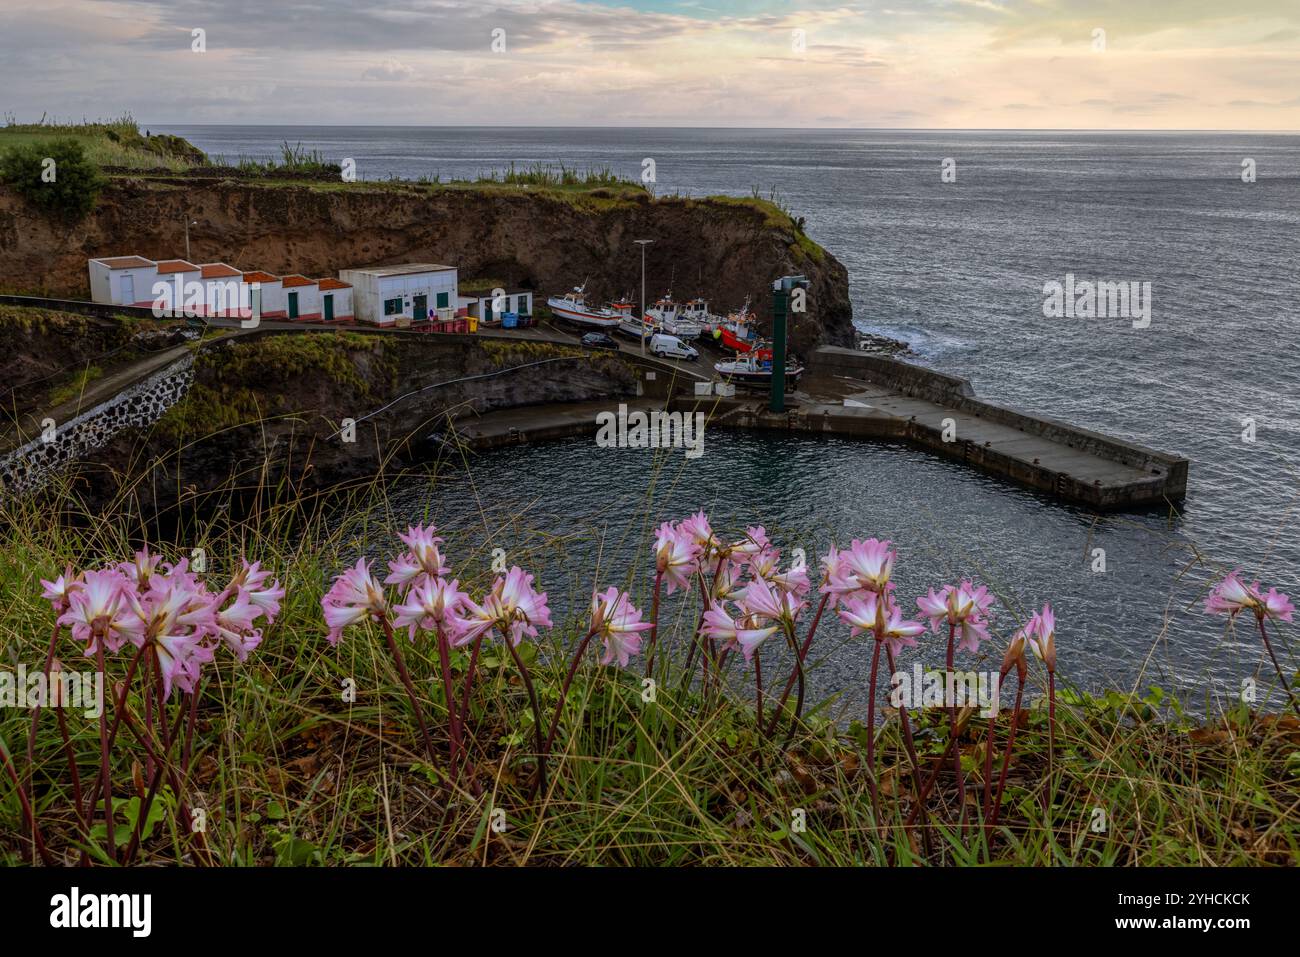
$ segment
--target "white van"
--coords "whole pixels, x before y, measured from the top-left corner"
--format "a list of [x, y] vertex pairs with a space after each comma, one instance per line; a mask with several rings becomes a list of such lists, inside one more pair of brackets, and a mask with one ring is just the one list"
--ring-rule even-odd
[[668, 357], [685, 359], [693, 361], [698, 359], [699, 353], [695, 348], [687, 344], [676, 336], [660, 333], [651, 337], [650, 344], [650, 349], [653, 354], [662, 358]]

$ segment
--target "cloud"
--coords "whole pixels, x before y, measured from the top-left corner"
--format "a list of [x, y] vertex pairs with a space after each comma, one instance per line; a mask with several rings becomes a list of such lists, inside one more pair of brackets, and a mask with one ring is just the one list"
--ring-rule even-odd
[[[50, 5], [0, 6], [0, 35], [6, 38], [0, 73], [6, 107], [31, 120], [46, 111], [64, 118], [117, 115], [126, 110], [151, 123], [262, 123], [484, 125], [845, 125], [849, 118], [863, 125], [1070, 127], [1123, 125], [1168, 128], [1300, 128], [1300, 108], [1290, 92], [1300, 88], [1300, 3], [1279, 0], [998, 0], [882, 0], [370, 0], [284, 0], [50, 0]], [[1091, 29], [1099, 24], [1107, 30], [1107, 52], [1090, 51]], [[190, 30], [206, 30], [208, 52], [191, 53]], [[790, 48], [793, 29], [805, 30], [807, 47], [801, 56]], [[504, 30], [506, 52], [492, 52], [493, 30]]]
[[381, 81], [402, 81], [414, 79], [417, 75], [417, 71], [412, 67], [393, 58], [389, 58], [382, 63], [369, 67], [361, 73], [362, 79]]

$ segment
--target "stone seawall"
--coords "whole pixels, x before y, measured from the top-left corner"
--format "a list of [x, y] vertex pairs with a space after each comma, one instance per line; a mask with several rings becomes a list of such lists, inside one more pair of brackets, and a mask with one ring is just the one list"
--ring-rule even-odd
[[[923, 399], [981, 420], [1006, 426], [1047, 442], [1148, 473], [1159, 490], [1158, 498], [1180, 499], [1186, 492], [1188, 460], [1046, 417], [1030, 415], [977, 398], [968, 380], [891, 358], [872, 356], [844, 348], [824, 347], [814, 352], [808, 367], [811, 374], [847, 376], [874, 382], [906, 396]], [[1024, 468], [1023, 464], [993, 450], [976, 446], [964, 451], [963, 459], [986, 470], [1009, 473], [1009, 477], [1041, 489], [1061, 491], [1062, 482], [1070, 485], [1071, 477], [1045, 474], [1051, 470]], [[914, 429], [913, 439], [925, 445], [952, 445], [928, 434], [932, 429]], [[954, 450], [940, 449], [947, 455]]]
[[188, 392], [194, 378], [193, 355], [187, 355], [65, 423], [49, 423], [49, 428], [0, 459], [0, 495], [19, 495], [38, 490], [68, 465], [105, 446], [124, 429], [151, 425]]

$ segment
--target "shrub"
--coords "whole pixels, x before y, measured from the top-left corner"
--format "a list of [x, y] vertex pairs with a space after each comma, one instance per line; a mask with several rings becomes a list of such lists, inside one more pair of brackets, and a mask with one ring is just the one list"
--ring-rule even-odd
[[73, 138], [17, 145], [0, 156], [0, 179], [11, 186], [30, 203], [47, 215], [77, 221], [85, 217], [94, 206], [105, 180], [98, 168], [87, 157], [83, 146]]

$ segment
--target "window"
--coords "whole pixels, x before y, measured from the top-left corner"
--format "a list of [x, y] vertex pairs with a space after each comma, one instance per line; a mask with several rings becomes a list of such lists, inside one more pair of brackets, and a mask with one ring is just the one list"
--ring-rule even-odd
[[400, 314], [402, 310], [403, 299], [399, 296], [398, 298], [388, 299], [384, 301], [384, 316]]
[[441, 309], [449, 307], [449, 293], [445, 292], [437, 292], [436, 302], [437, 308]]

